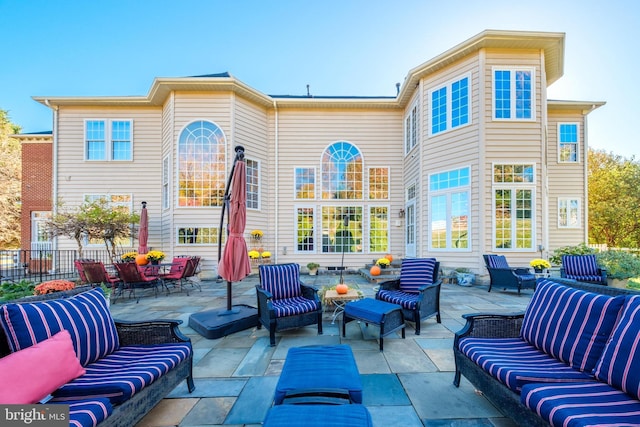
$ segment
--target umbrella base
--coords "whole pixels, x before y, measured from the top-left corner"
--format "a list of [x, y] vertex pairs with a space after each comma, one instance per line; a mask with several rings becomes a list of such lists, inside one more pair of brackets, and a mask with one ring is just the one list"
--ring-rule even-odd
[[189, 326], [202, 336], [209, 339], [215, 339], [232, 334], [236, 332], [257, 326], [259, 320], [257, 308], [246, 305], [233, 305], [231, 312], [225, 308], [204, 311], [192, 314], [189, 318]]

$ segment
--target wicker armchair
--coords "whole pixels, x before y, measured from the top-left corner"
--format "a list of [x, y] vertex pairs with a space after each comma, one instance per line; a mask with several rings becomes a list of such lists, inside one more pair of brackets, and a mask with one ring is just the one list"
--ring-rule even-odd
[[490, 293], [493, 286], [499, 287], [504, 289], [509, 288], [515, 288], [520, 293], [522, 289], [528, 288], [535, 289], [536, 277], [528, 268], [512, 267], [509, 266], [505, 256], [501, 255], [496, 255], [486, 254], [483, 255], [486, 267], [490, 276], [490, 283], [488, 291]]
[[421, 321], [435, 315], [437, 323], [441, 323], [440, 308], [440, 291], [442, 282], [438, 277], [440, 263], [433, 258], [407, 258], [402, 261], [400, 279], [382, 282], [376, 295], [376, 299], [400, 305], [402, 306], [404, 316], [406, 321], [414, 322], [416, 335], [420, 334], [420, 327]]
[[264, 326], [269, 329], [271, 346], [275, 346], [275, 332], [317, 324], [318, 328], [318, 334], [322, 334], [322, 306], [315, 287], [304, 285], [300, 280], [300, 264], [277, 264], [275, 265], [259, 265], [259, 274], [260, 284], [256, 286], [259, 322], [258, 329]]

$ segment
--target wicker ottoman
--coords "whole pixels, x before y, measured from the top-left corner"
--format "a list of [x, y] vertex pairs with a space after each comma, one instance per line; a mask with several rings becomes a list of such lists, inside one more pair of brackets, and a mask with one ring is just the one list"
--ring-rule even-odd
[[400, 305], [390, 303], [370, 298], [363, 299], [345, 304], [343, 315], [342, 334], [345, 337], [346, 328], [346, 324], [353, 320], [357, 320], [378, 325], [380, 329], [379, 344], [380, 351], [383, 351], [383, 337], [393, 333], [398, 330], [402, 330], [402, 338], [405, 339], [405, 325], [404, 316]]
[[284, 363], [276, 388], [274, 400], [274, 406], [289, 402], [294, 403], [319, 403], [323, 402], [350, 403], [362, 403], [362, 384], [351, 348], [346, 345], [336, 345], [332, 346], [318, 346], [296, 347], [290, 348]]
[[353, 427], [369, 427], [373, 426], [370, 414], [366, 408], [360, 404], [336, 405], [280, 405], [272, 407], [268, 412], [263, 423], [263, 427], [289, 427], [293, 425], [303, 425], [306, 427], [323, 427], [330, 426]]

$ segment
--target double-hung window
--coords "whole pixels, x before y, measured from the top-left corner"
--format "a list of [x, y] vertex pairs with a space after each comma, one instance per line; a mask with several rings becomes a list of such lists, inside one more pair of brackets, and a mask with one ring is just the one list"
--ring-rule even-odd
[[315, 192], [316, 172], [314, 167], [296, 167], [294, 172], [295, 176], [294, 177], [295, 183], [294, 198], [300, 200], [306, 199], [310, 200], [315, 199]]
[[466, 250], [470, 248], [469, 224], [470, 202], [470, 167], [457, 169], [433, 174], [429, 176], [430, 200], [430, 249]]
[[578, 148], [579, 140], [579, 125], [576, 123], [559, 123], [558, 127], [559, 157], [559, 161], [565, 163], [573, 163], [578, 162], [579, 156]]
[[469, 124], [470, 120], [470, 93], [469, 89], [470, 77], [467, 76], [451, 82], [441, 87], [432, 90], [430, 94], [431, 106], [431, 135], [433, 135], [465, 125]]
[[535, 120], [534, 107], [534, 73], [533, 69], [502, 68], [493, 70], [493, 118], [499, 120]]
[[411, 109], [409, 113], [405, 118], [405, 154], [407, 154], [417, 145], [418, 141], [418, 108], [416, 104]]
[[133, 122], [130, 120], [85, 120], [85, 159], [92, 161], [131, 161], [133, 152], [132, 129]]
[[494, 250], [529, 250], [534, 249], [535, 233], [535, 170], [533, 164], [493, 164], [493, 198], [494, 220], [493, 240]]

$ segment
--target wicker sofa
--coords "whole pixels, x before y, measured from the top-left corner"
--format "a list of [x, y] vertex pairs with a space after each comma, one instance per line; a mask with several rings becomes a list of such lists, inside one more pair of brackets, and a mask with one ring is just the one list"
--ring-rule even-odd
[[[42, 402], [49, 404], [69, 404], [71, 425], [108, 427], [113, 426], [133, 426], [170, 392], [186, 378], [189, 392], [195, 390], [192, 374], [193, 353], [190, 340], [179, 331], [178, 326], [181, 322], [173, 320], [158, 320], [139, 322], [119, 322], [112, 319], [101, 289], [84, 286], [74, 290], [14, 301], [0, 306], [0, 371], [3, 362], [29, 351], [36, 354], [39, 348], [57, 336], [67, 334], [71, 336], [73, 347], [69, 347], [83, 373], [51, 392]], [[53, 359], [53, 355], [49, 352], [47, 361]]]
[[463, 316], [468, 323], [456, 334], [453, 347], [456, 366], [454, 385], [458, 386], [462, 374], [497, 407], [520, 425], [535, 426], [640, 425], [640, 352], [634, 350], [640, 331], [640, 294], [633, 291], [577, 282], [569, 279], [538, 279], [537, 287], [525, 313], [504, 315], [488, 314], [471, 314]]

